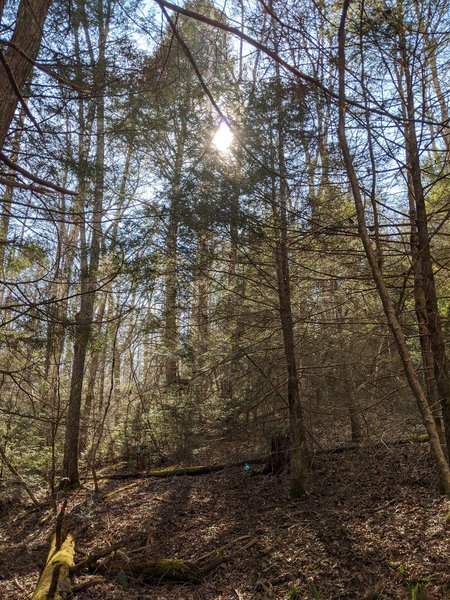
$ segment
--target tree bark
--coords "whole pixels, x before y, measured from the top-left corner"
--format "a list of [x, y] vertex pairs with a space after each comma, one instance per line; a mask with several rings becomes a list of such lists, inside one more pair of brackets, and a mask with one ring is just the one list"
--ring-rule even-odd
[[4, 147], [8, 132], [19, 100], [18, 93], [21, 94], [27, 81], [32, 73], [33, 62], [36, 58], [41, 44], [44, 23], [52, 0], [21, 0], [18, 8], [14, 31], [11, 42], [22, 50], [31, 60], [28, 60], [11, 46], [3, 53], [3, 61], [0, 67], [0, 104], [1, 108], [0, 119], [0, 149]]
[[[80, 227], [80, 261], [81, 265], [80, 286], [81, 297], [80, 309], [75, 318], [74, 333], [74, 350], [66, 431], [62, 474], [64, 487], [78, 487], [80, 483], [78, 466], [81, 404], [87, 349], [91, 335], [96, 293], [98, 285], [98, 270], [100, 259], [102, 228], [102, 213], [105, 161], [105, 111], [104, 90], [106, 78], [106, 61], [105, 52], [110, 16], [108, 3], [106, 13], [103, 12], [103, 5], [101, 0], [98, 5], [99, 9], [98, 42], [99, 53], [95, 69], [95, 88], [101, 90], [96, 103], [96, 122], [97, 132], [96, 158], [95, 163], [96, 167], [92, 219], [92, 232], [90, 246], [88, 247], [86, 236], [86, 220], [84, 214], [81, 218]], [[80, 198], [85, 198], [85, 191], [80, 194]], [[83, 6], [79, 5], [78, 9], [83, 12]], [[82, 188], [86, 185], [83, 179]], [[81, 158], [87, 159], [87, 154]], [[81, 146], [83, 155], [83, 142]]]
[[[278, 189], [274, 178], [272, 178], [272, 210], [276, 228], [275, 254], [280, 322], [283, 336], [284, 352], [288, 377], [287, 395], [289, 414], [290, 446], [291, 493], [292, 497], [301, 497], [305, 492], [305, 480], [309, 466], [309, 452], [307, 444], [301, 403], [296, 352], [294, 338], [294, 326], [291, 301], [291, 285], [289, 263], [287, 206], [288, 200], [288, 189], [286, 181], [287, 174], [285, 160], [284, 135], [284, 125], [281, 110], [277, 117], [277, 167], [274, 172], [279, 171], [279, 184]], [[276, 75], [277, 87], [281, 87], [281, 79], [278, 65], [276, 65]]]
[[52, 538], [49, 552], [45, 566], [31, 600], [62, 600], [68, 596], [71, 588], [69, 576], [70, 570], [74, 565], [75, 543], [71, 533], [64, 538], [59, 545], [55, 534]]
[[167, 388], [173, 386], [178, 382], [178, 361], [177, 357], [178, 337], [178, 326], [177, 322], [178, 312], [177, 302], [178, 294], [178, 275], [177, 271], [178, 263], [178, 229], [179, 219], [181, 174], [182, 170], [185, 138], [184, 133], [177, 142], [176, 154], [174, 168], [168, 228], [166, 240], [166, 271], [164, 317], [164, 338], [167, 355], [165, 362], [165, 380]]
[[428, 346], [430, 346], [433, 359], [435, 380], [439, 395], [444, 423], [447, 451], [450, 455], [450, 373], [438, 304], [431, 252], [425, 196], [423, 187], [420, 160], [415, 123], [414, 92], [405, 38], [400, 24], [399, 39], [399, 49], [402, 69], [406, 86], [406, 101], [405, 106], [406, 118], [404, 130], [406, 157], [406, 164], [408, 171], [409, 194], [415, 205], [415, 222], [412, 224], [417, 233], [413, 240], [416, 244], [415, 256], [419, 263], [412, 273], [419, 278], [414, 285], [421, 290], [423, 301], [416, 296], [416, 304], [417, 310], [422, 310], [424, 302], [426, 312], [421, 317], [422, 343], [429, 353]]

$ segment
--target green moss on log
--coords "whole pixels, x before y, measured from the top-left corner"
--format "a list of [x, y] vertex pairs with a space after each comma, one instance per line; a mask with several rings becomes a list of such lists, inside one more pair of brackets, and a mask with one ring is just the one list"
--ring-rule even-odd
[[59, 568], [54, 596], [52, 593], [52, 600], [62, 600], [67, 597], [70, 587], [69, 570], [74, 565], [75, 543], [71, 534], [68, 534], [64, 540], [59, 550], [56, 550], [56, 537], [53, 535], [46, 564], [32, 597], [32, 600], [47, 600], [55, 570]]
[[211, 472], [219, 471], [224, 469], [224, 465], [215, 465], [211, 466], [202, 466], [180, 467], [171, 467], [164, 469], [147, 471], [146, 475], [149, 477], [167, 477], [187, 475], [199, 475]]
[[120, 570], [135, 578], [141, 578], [144, 582], [151, 583], [161, 583], [168, 580], [182, 582], [199, 583], [203, 575], [193, 563], [179, 559], [170, 558], [164, 559], [151, 559], [141, 558], [128, 561], [125, 565], [118, 562], [113, 562], [113, 568]]
[[137, 481], [139, 482], [134, 482], [128, 485], [121, 487], [106, 494], [107, 498], [111, 497], [122, 492], [130, 489], [136, 487], [142, 483], [141, 481]]
[[160, 577], [166, 577], [171, 578], [171, 576], [177, 577], [184, 574], [184, 573], [188, 573], [190, 569], [188, 563], [180, 559], [169, 559], [162, 559], [158, 561], [150, 563], [143, 569], [148, 572], [153, 576]]

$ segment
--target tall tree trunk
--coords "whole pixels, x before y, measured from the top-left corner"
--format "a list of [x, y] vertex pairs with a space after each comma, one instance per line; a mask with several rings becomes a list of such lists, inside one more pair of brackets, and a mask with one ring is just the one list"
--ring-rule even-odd
[[407, 380], [414, 395], [430, 440], [430, 446], [436, 466], [441, 487], [446, 495], [450, 499], [450, 469], [426, 395], [414, 367], [405, 336], [394, 305], [389, 295], [367, 228], [365, 220], [365, 211], [359, 183], [347, 140], [346, 125], [345, 71], [346, 67], [345, 44], [346, 18], [350, 0], [344, 0], [339, 28], [338, 41], [339, 99], [339, 114], [338, 137], [345, 168], [347, 173], [354, 201], [358, 223], [358, 230], [386, 317], [397, 346]]
[[[3, 58], [0, 68], [0, 150], [4, 147], [5, 142], [18, 102], [18, 93], [22, 92], [25, 85], [31, 74], [41, 43], [44, 24], [51, 0], [21, 0], [18, 8], [13, 35], [11, 39], [11, 45], [3, 54]], [[15, 46], [23, 52], [18, 51]]]
[[[288, 196], [289, 192], [286, 180], [287, 171], [286, 166], [284, 140], [284, 126], [283, 118], [279, 110], [276, 136], [277, 152], [278, 187], [274, 176], [272, 179], [272, 208], [277, 238], [275, 244], [275, 253], [280, 321], [283, 337], [285, 358], [288, 378], [287, 394], [288, 398], [290, 440], [291, 445], [290, 452], [291, 483], [290, 488], [292, 497], [301, 497], [305, 492], [305, 480], [309, 466], [309, 452], [307, 444], [300, 395], [300, 386], [294, 337], [294, 323], [292, 314], [288, 240]], [[276, 81], [278, 90], [281, 90], [281, 80], [279, 67], [276, 67]]]
[[184, 150], [185, 136], [181, 136], [177, 143], [177, 147], [174, 168], [168, 227], [166, 241], [166, 267], [165, 290], [164, 319], [164, 336], [165, 348], [167, 353], [165, 361], [165, 382], [167, 387], [174, 386], [178, 381], [178, 361], [177, 357], [178, 339], [178, 308], [177, 304], [178, 296], [178, 233], [181, 186], [181, 178]]
[[[92, 218], [92, 230], [90, 246], [88, 249], [86, 230], [86, 216], [82, 215], [80, 227], [80, 291], [81, 295], [80, 310], [75, 317], [73, 362], [69, 398], [62, 474], [65, 487], [79, 487], [79, 443], [81, 404], [87, 349], [91, 335], [96, 293], [98, 285], [98, 270], [100, 258], [100, 244], [102, 233], [102, 212], [105, 162], [105, 115], [104, 90], [106, 79], [106, 65], [105, 52], [110, 16], [108, 3], [106, 15], [103, 11], [103, 4], [101, 0], [98, 5], [99, 13], [99, 30], [98, 43], [99, 53], [95, 70], [95, 88], [100, 91], [96, 103], [96, 165]], [[78, 10], [83, 10], [80, 4]]]
[[[79, 448], [80, 452], [85, 450], [87, 446], [88, 432], [88, 426], [92, 411], [96, 384], [98, 381], [98, 374], [100, 362], [102, 355], [101, 351], [97, 349], [92, 352], [90, 365], [89, 378], [84, 402], [82, 419], [83, 423], [80, 432]], [[128, 144], [123, 173], [121, 179], [115, 219], [111, 228], [107, 235], [111, 248], [115, 248], [117, 241], [120, 220], [126, 203], [126, 188], [129, 177], [131, 161], [133, 153], [133, 146], [134, 138], [132, 138]], [[96, 321], [98, 329], [96, 335], [100, 337], [102, 330], [107, 299], [112, 293], [112, 286], [108, 285], [104, 290], [98, 305], [97, 310]], [[105, 335], [108, 340], [108, 326]]]
[[209, 380], [206, 374], [205, 370], [208, 364], [206, 356], [209, 348], [209, 272], [210, 261], [208, 256], [209, 252], [208, 233], [205, 231], [199, 231], [197, 238], [197, 245], [196, 268], [194, 283], [193, 314], [194, 338], [195, 348], [194, 352], [195, 358], [194, 366], [195, 392], [197, 402], [200, 408], [207, 398], [209, 386]]
[[428, 219], [421, 170], [420, 160], [415, 123], [414, 91], [404, 32], [399, 25], [399, 49], [402, 69], [406, 86], [406, 118], [404, 132], [405, 137], [406, 163], [408, 171], [408, 179], [409, 193], [415, 204], [415, 223], [412, 224], [418, 234], [413, 236], [417, 246], [415, 254], [421, 264], [412, 272], [420, 277], [416, 285], [422, 289], [426, 312], [421, 324], [425, 344], [431, 346], [436, 384], [439, 394], [445, 430], [447, 450], [450, 455], [450, 373], [438, 304], [430, 244], [430, 237], [428, 229]]
[[[336, 316], [336, 330], [338, 341], [338, 345], [341, 356], [341, 360], [343, 364], [343, 374], [344, 398], [348, 413], [351, 431], [351, 439], [353, 443], [358, 444], [362, 441], [362, 427], [360, 411], [357, 400], [355, 396], [352, 372], [349, 360], [349, 349], [346, 343], [343, 328], [344, 317], [342, 304], [338, 303], [335, 310]], [[338, 286], [337, 280], [334, 280], [332, 286], [334, 298], [337, 298]]]

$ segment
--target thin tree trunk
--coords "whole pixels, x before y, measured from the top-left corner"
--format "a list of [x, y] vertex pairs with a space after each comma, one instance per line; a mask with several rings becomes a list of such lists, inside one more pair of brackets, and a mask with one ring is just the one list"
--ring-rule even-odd
[[178, 382], [178, 361], [177, 357], [178, 337], [178, 327], [177, 323], [178, 311], [177, 303], [178, 293], [178, 233], [181, 177], [184, 149], [184, 136], [180, 136], [183, 138], [178, 140], [172, 185], [172, 194], [169, 215], [168, 231], [166, 241], [166, 271], [164, 317], [164, 339], [167, 355], [165, 361], [165, 380], [167, 388], [173, 386]]
[[356, 172], [347, 142], [345, 117], [346, 111], [345, 86], [345, 70], [346, 66], [345, 51], [345, 29], [347, 13], [350, 0], [344, 0], [339, 28], [338, 43], [339, 97], [339, 116], [338, 137], [345, 167], [348, 176], [355, 205], [359, 233], [388, 323], [395, 340], [407, 380], [415, 397], [430, 440], [430, 446], [435, 462], [441, 487], [449, 499], [450, 497], [450, 469], [426, 395], [415, 370], [405, 337], [393, 303], [390, 297], [382, 274], [379, 266], [376, 254], [372, 245], [365, 221], [365, 209]]
[[417, 286], [423, 289], [423, 294], [419, 299], [422, 309], [423, 299], [425, 303], [426, 314], [422, 320], [421, 326], [423, 333], [423, 343], [430, 346], [433, 358], [435, 380], [439, 395], [444, 423], [447, 451], [450, 455], [450, 374], [437, 298], [430, 244], [430, 237], [428, 229], [428, 219], [422, 180], [420, 160], [415, 123], [414, 92], [403, 29], [399, 30], [399, 47], [402, 69], [406, 86], [406, 121], [404, 130], [409, 192], [415, 206], [415, 221], [413, 225], [417, 233], [414, 237], [417, 249], [414, 253], [419, 260], [420, 265], [413, 272], [419, 276]]
[[[272, 208], [275, 224], [278, 230], [275, 245], [275, 254], [277, 277], [277, 285], [280, 319], [284, 345], [284, 349], [288, 378], [288, 387], [287, 391], [288, 399], [290, 437], [291, 447], [290, 452], [291, 486], [291, 496], [300, 498], [305, 492], [305, 480], [309, 466], [309, 456], [301, 404], [299, 379], [294, 338], [294, 326], [291, 301], [291, 285], [289, 264], [287, 207], [288, 201], [288, 189], [286, 181], [286, 168], [284, 142], [284, 125], [280, 112], [278, 116], [277, 147], [277, 166], [279, 174], [279, 185], [277, 191], [276, 180], [272, 177]], [[276, 75], [277, 88], [281, 88], [280, 66], [276, 66]]]
[[[6, 280], [5, 263], [6, 250], [8, 243], [9, 228], [11, 216], [13, 195], [14, 188], [6, 186], [1, 203], [0, 232], [0, 273], [2, 281]], [[23, 126], [25, 118], [25, 113], [22, 108], [19, 114], [17, 127], [12, 144], [11, 155], [10, 157], [13, 162], [17, 162], [19, 153], [23, 130]], [[0, 296], [0, 302], [3, 295], [3, 292]], [[9, 174], [14, 175], [13, 170]]]
[[103, 5], [101, 0], [98, 5], [99, 11], [99, 54], [95, 71], [95, 85], [97, 89], [102, 91], [96, 102], [96, 128], [97, 126], [96, 167], [92, 222], [91, 246], [88, 250], [86, 235], [86, 221], [84, 216], [80, 225], [81, 266], [80, 289], [81, 293], [80, 310], [75, 317], [74, 336], [74, 352], [68, 409], [62, 474], [65, 487], [79, 487], [79, 443], [81, 404], [87, 348], [91, 335], [96, 292], [98, 285], [98, 270], [100, 258], [100, 242], [102, 234], [102, 227], [101, 223], [103, 197], [105, 160], [105, 106], [103, 93], [106, 75], [106, 68], [105, 49], [109, 23], [109, 4], [105, 15], [103, 11]]

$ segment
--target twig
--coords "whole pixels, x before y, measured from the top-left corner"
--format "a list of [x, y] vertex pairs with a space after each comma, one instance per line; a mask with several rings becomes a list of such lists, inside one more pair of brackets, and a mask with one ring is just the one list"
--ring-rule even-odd
[[72, 575], [89, 566], [98, 561], [98, 560], [107, 556], [113, 552], [125, 546], [135, 540], [137, 536], [132, 537], [123, 539], [105, 548], [87, 556], [84, 560], [74, 565], [70, 570], [71, 575]]
[[105, 579], [102, 577], [95, 577], [97, 578], [92, 578], [84, 582], [77, 584], [73, 586], [72, 587], [69, 593], [72, 596], [81, 591], [94, 586], [97, 585], [104, 583]]
[[233, 558], [240, 553], [248, 549], [257, 543], [258, 539], [254, 538], [246, 544], [230, 554], [225, 556], [219, 556], [214, 559], [210, 561], [202, 568], [202, 572], [204, 575], [208, 573], [221, 564], [228, 561]]
[[17, 477], [20, 483], [24, 488], [32, 501], [35, 507], [39, 507], [39, 503], [28, 484], [24, 480], [15, 467], [9, 460], [6, 455], [2, 447], [0, 445], [0, 456], [7, 467], [11, 472], [11, 473]]
[[236, 539], [229, 542], [220, 548], [216, 548], [209, 552], [203, 555], [194, 561], [194, 564], [198, 565], [200, 563], [210, 556], [219, 553], [217, 552], [222, 552], [228, 547], [232, 545], [242, 541], [250, 538], [250, 535], [247, 534], [237, 538]]
[[14, 577], [13, 582], [20, 591], [25, 592], [25, 589], [20, 583], [17, 579], [16, 577], [15, 579]]
[[14, 171], [19, 173], [25, 177], [32, 180], [36, 183], [47, 187], [55, 191], [59, 192], [63, 194], [74, 195], [78, 195], [78, 192], [72, 191], [53, 183], [50, 181], [41, 178], [28, 171], [13, 161], [6, 155], [0, 150], [0, 160], [10, 168]]

